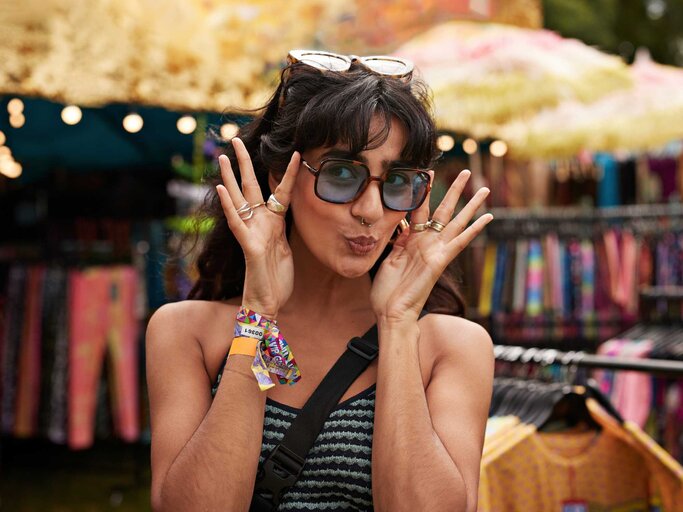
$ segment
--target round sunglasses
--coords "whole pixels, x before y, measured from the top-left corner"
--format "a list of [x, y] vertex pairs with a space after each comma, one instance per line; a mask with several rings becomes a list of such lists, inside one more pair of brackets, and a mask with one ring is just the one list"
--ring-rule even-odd
[[307, 64], [323, 71], [330, 71], [341, 72], [349, 70], [353, 62], [358, 62], [375, 73], [391, 77], [403, 79], [409, 81], [412, 77], [414, 66], [412, 62], [407, 59], [384, 55], [368, 56], [342, 55], [330, 52], [315, 50], [296, 49], [289, 51], [287, 58], [289, 64], [300, 62]]
[[303, 164], [315, 177], [315, 184], [314, 189], [316, 196], [327, 202], [338, 204], [347, 204], [358, 198], [372, 181], [380, 182], [382, 204], [386, 209], [405, 212], [416, 210], [424, 202], [431, 188], [431, 180], [428, 172], [423, 170], [406, 168], [391, 168], [380, 177], [372, 176], [368, 167], [362, 162], [339, 158], [326, 158], [321, 161], [318, 170], [302, 159]]

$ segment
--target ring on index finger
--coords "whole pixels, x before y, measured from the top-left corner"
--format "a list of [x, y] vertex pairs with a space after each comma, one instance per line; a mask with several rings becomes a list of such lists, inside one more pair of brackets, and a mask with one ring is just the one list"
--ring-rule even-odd
[[445, 224], [439, 222], [433, 219], [432, 219], [427, 222], [427, 227], [437, 232], [440, 232], [445, 228]]
[[288, 207], [280, 203], [274, 195], [275, 194], [271, 194], [266, 203], [265, 202], [266, 208], [274, 213], [278, 214], [282, 214], [287, 211]]

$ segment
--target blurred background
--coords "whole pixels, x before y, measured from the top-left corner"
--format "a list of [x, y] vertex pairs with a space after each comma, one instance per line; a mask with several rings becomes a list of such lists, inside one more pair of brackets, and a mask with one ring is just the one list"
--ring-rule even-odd
[[[598, 397], [613, 417], [644, 434], [668, 473], [673, 494], [683, 488], [683, 325], [683, 1], [671, 0], [291, 0], [286, 9], [272, 0], [94, 0], [0, 0], [0, 215], [6, 219], [0, 226], [0, 397], [1, 459], [0, 508], [10, 511], [62, 511], [149, 510], [149, 416], [145, 389], [144, 332], [148, 317], [163, 303], [185, 299], [194, 274], [192, 258], [165, 265], [186, 232], [194, 227], [190, 214], [206, 193], [201, 177], [214, 166], [222, 148], [249, 119], [242, 111], [262, 105], [272, 91], [289, 49], [314, 48], [355, 55], [394, 54], [411, 59], [432, 89], [443, 157], [436, 168], [435, 203], [462, 168], [473, 170], [472, 189], [486, 184], [492, 191], [487, 207], [497, 218], [459, 260], [456, 271], [468, 301], [467, 317], [486, 325], [496, 343], [498, 381], [490, 416], [513, 416], [540, 429], [559, 416], [557, 403], [529, 383], [570, 384], [575, 395]], [[511, 383], [526, 392], [527, 400], [501, 411], [500, 404]], [[495, 510], [495, 489], [484, 488], [480, 510]], [[572, 405], [563, 420], [571, 427], [586, 407]], [[662, 510], [674, 510], [670, 494], [661, 498]]]

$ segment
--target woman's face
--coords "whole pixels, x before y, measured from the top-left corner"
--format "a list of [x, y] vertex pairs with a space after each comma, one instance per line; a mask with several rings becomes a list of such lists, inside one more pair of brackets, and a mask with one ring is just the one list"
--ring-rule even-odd
[[[352, 202], [347, 204], [335, 204], [324, 201], [316, 196], [314, 189], [315, 176], [302, 164], [299, 170], [290, 205], [294, 221], [294, 227], [290, 239], [293, 245], [301, 241], [315, 258], [325, 266], [342, 276], [351, 278], [360, 276], [368, 272], [381, 254], [401, 220], [407, 213], [385, 209], [382, 204], [380, 182], [374, 181]], [[303, 152], [302, 159], [318, 170], [321, 159], [331, 156], [359, 160], [365, 163], [373, 176], [381, 176], [390, 168], [400, 162], [402, 151], [406, 143], [406, 130], [400, 122], [392, 120], [390, 131], [386, 140], [381, 146], [352, 155], [348, 153], [348, 148], [341, 144], [331, 147], [316, 148]], [[382, 127], [381, 121], [375, 118], [370, 125], [370, 141], [373, 134]], [[361, 217], [371, 226], [361, 224]]]

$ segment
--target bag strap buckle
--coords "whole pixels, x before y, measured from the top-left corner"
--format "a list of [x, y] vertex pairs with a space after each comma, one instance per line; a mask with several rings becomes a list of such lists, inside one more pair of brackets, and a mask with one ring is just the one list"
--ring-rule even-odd
[[378, 347], [370, 343], [364, 338], [356, 337], [350, 340], [347, 345], [348, 350], [358, 355], [364, 359], [370, 361], [374, 360], [377, 356], [378, 352]]
[[261, 477], [257, 482], [255, 490], [261, 497], [271, 501], [276, 507], [279, 503], [282, 492], [293, 485], [298, 478], [304, 466], [305, 460], [282, 444], [278, 444], [271, 452], [267, 458], [262, 462]]

